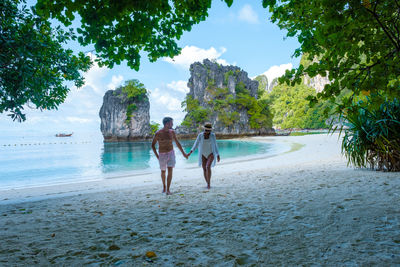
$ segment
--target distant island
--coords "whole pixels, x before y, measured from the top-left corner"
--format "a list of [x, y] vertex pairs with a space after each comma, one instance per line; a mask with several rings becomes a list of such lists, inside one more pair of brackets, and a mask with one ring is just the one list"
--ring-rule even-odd
[[[277, 78], [270, 82], [264, 74], [251, 79], [245, 71], [236, 66], [225, 66], [206, 59], [202, 62], [195, 62], [190, 67], [190, 76], [188, 86], [190, 90], [182, 104], [186, 114], [181, 125], [176, 128], [177, 134], [182, 138], [193, 138], [201, 129], [201, 125], [208, 120], [213, 124], [215, 132], [219, 138], [229, 138], [245, 136], [266, 135], [276, 135], [275, 130], [295, 129], [315, 129], [328, 128], [326, 121], [328, 116], [327, 111], [331, 108], [331, 104], [327, 101], [319, 103], [313, 107], [309, 106], [305, 97], [319, 93], [329, 81], [326, 77], [319, 75], [312, 78], [304, 75], [302, 84], [293, 86], [279, 83]], [[150, 140], [158, 126], [151, 125], [149, 112], [150, 104], [145, 87], [137, 80], [129, 80], [122, 86], [114, 90], [107, 91], [103, 99], [103, 104], [100, 110], [101, 130], [105, 142]], [[305, 65], [310, 64], [303, 55], [301, 63]]]
[[141, 83], [137, 80], [129, 80], [122, 86], [114, 90], [110, 90], [106, 92], [103, 98], [103, 103], [99, 113], [101, 121], [101, 130], [105, 142], [114, 142], [137, 141], [151, 138], [150, 117], [149, 108], [150, 110], [150, 103], [147, 95], [147, 91]]
[[190, 91], [187, 95], [183, 103], [183, 107], [187, 113], [181, 125], [177, 129], [177, 133], [184, 136], [190, 136], [200, 131], [203, 123], [207, 121], [211, 122], [217, 136], [229, 138], [230, 137], [260, 135], [274, 135], [275, 133], [272, 127], [272, 117], [266, 101], [258, 99], [259, 91], [259, 82], [249, 78], [247, 73], [236, 66], [224, 66], [206, 59], [202, 62], [194, 62], [190, 67], [190, 78], [188, 84]]

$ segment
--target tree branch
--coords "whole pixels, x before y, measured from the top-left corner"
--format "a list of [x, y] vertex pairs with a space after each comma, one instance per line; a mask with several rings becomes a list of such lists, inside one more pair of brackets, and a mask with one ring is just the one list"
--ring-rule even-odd
[[397, 34], [397, 38], [396, 38], [398, 43], [400, 43], [400, 34], [399, 29], [396, 25], [396, 20], [394, 23], [394, 29], [396, 30]]
[[[365, 70], [370, 70], [375, 66], [383, 62], [381, 61], [383, 60], [378, 60], [377, 62], [371, 65], [367, 66], [365, 66], [367, 67], [360, 69], [364, 71]], [[394, 56], [392, 55], [396, 53], [396, 50], [394, 50], [390, 52], [385, 56], [384, 55], [383, 59], [387, 59], [389, 57]]]
[[371, 9], [366, 8], [367, 11], [372, 14], [372, 15], [381, 27], [389, 39], [393, 44], [395, 46], [396, 50], [400, 51], [400, 47], [396, 42], [394, 39], [394, 36], [391, 35], [393, 35], [390, 31], [381, 21], [377, 13], [376, 12], [377, 5], [378, 3], [376, 1], [374, 8], [374, 10], [369, 10]]
[[400, 6], [397, 0], [394, 0], [396, 4], [397, 8], [400, 8]]
[[[369, 72], [370, 74], [371, 69], [377, 65], [381, 64], [382, 62], [383, 61], [389, 57], [394, 56], [392, 55], [396, 53], [396, 50], [394, 50], [390, 52], [385, 56], [384, 55], [383, 60], [381, 59], [374, 63], [374, 64], [367, 66], [366, 66], [362, 68], [349, 68], [345, 70], [346, 72], [359, 70], [360, 71], [355, 77], [355, 79], [358, 79], [366, 70], [368, 74]], [[360, 85], [366, 81], [367, 76], [367, 74], [361, 82]], [[356, 82], [351, 83], [354, 85], [355, 85]]]

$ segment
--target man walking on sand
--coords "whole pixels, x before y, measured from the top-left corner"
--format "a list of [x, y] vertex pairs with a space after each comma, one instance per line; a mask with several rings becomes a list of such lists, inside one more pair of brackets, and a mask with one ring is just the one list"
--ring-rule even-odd
[[[177, 139], [174, 130], [172, 129], [173, 123], [173, 119], [170, 117], [165, 117], [163, 120], [163, 124], [164, 126], [161, 130], [157, 131], [152, 142], [152, 148], [154, 153], [159, 161], [161, 172], [161, 177], [163, 185], [163, 192], [170, 196], [170, 187], [172, 179], [173, 168], [175, 167], [175, 153], [173, 147], [173, 140], [186, 159], [188, 158], [181, 145]], [[166, 175], [166, 169], [168, 169], [167, 184], [165, 183]], [[158, 154], [156, 148], [156, 143], [158, 142], [159, 149]]]

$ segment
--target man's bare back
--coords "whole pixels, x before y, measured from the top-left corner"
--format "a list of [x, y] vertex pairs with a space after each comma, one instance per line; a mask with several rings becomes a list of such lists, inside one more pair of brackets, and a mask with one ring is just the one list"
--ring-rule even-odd
[[172, 142], [174, 138], [173, 137], [173, 130], [169, 129], [161, 129], [155, 134], [155, 138], [154, 139], [159, 142], [158, 143], [159, 147], [158, 146], [159, 153], [165, 153], [170, 151], [173, 150], [173, 144]]
[[[160, 130], [156, 132], [152, 142], [152, 149], [158, 160], [159, 160], [161, 172], [161, 176], [163, 184], [163, 191], [161, 192], [166, 192], [168, 195], [172, 193], [169, 190], [172, 178], [173, 167], [175, 166], [175, 153], [173, 147], [173, 140], [185, 158], [189, 157], [187, 156], [178, 140], [177, 140], [175, 132], [172, 129], [173, 123], [173, 119], [169, 117], [165, 117], [163, 120], [164, 127]], [[168, 173], [167, 184], [165, 183], [166, 177], [165, 178], [166, 169], [168, 169]], [[158, 143], [158, 151], [157, 153], [156, 146], [157, 141]]]

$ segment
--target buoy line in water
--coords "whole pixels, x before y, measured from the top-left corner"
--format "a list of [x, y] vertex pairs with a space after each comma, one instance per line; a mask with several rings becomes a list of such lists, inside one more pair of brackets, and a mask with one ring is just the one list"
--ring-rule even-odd
[[3, 144], [4, 147], [9, 146], [24, 146], [47, 145], [67, 144], [87, 144], [92, 142], [90, 141], [85, 141], [81, 142], [57, 142], [41, 143], [37, 143], [15, 144]]

